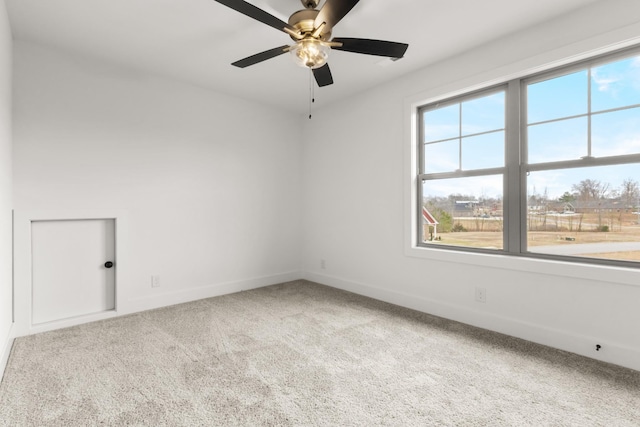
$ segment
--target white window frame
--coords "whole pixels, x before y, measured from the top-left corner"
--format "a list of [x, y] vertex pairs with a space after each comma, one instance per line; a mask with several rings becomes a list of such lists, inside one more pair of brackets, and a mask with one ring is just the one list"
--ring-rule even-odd
[[[520, 149], [526, 150], [526, 141], [518, 144], [519, 150], [514, 150], [508, 142], [505, 148], [506, 164], [504, 199], [505, 217], [505, 244], [503, 250], [483, 250], [461, 247], [436, 247], [422, 244], [419, 235], [420, 231], [421, 193], [419, 148], [420, 134], [419, 128], [420, 110], [426, 105], [450, 100], [501, 85], [508, 85], [506, 101], [507, 105], [526, 105], [526, 100], [522, 101], [525, 81], [529, 82], [536, 78], [543, 79], [553, 74], [560, 75], [565, 74], [572, 68], [578, 70], [634, 54], [640, 53], [640, 46], [629, 48], [630, 43], [591, 51], [578, 57], [560, 59], [554, 63], [467, 86], [463, 89], [450, 90], [446, 87], [417, 95], [405, 101], [405, 141], [405, 175], [410, 182], [405, 188], [405, 255], [439, 261], [461, 263], [513, 270], [534, 272], [595, 280], [611, 281], [631, 285], [638, 285], [638, 266], [635, 262], [593, 260], [586, 258], [557, 256], [526, 252], [526, 216], [519, 214], [526, 210], [526, 175], [528, 171], [554, 169], [548, 164], [520, 164]], [[510, 114], [507, 106], [506, 140], [526, 138], [526, 108], [521, 108], [518, 115]], [[600, 159], [586, 159], [575, 167], [606, 165], [626, 163], [632, 158], [634, 162], [640, 160], [640, 155], [633, 154], [621, 159], [606, 158]], [[579, 263], [581, 268], [574, 268]]]
[[[418, 155], [417, 168], [418, 174], [417, 183], [419, 200], [423, 192], [423, 180], [433, 177], [439, 179], [462, 178], [493, 175], [502, 175], [503, 181], [503, 201], [507, 200], [507, 190], [509, 183], [507, 179], [510, 154], [507, 142], [509, 138], [509, 132], [514, 126], [508, 122], [509, 117], [507, 109], [509, 92], [509, 84], [503, 84], [461, 95], [439, 102], [427, 104], [418, 108], [418, 117], [420, 118], [422, 113], [430, 110], [434, 107], [440, 107], [472, 100], [500, 92], [505, 92], [505, 154], [504, 165], [485, 169], [459, 170], [449, 172], [427, 173], [421, 173], [424, 169], [424, 157], [420, 148], [417, 149]], [[437, 248], [446, 248], [454, 250], [495, 253], [497, 251], [478, 248], [451, 246], [438, 244]], [[504, 220], [503, 245], [505, 252], [509, 244], [507, 240], [509, 223], [509, 215], [503, 215]], [[417, 203], [417, 233], [421, 234], [421, 221], [422, 203]], [[419, 147], [423, 146], [424, 139], [423, 128], [418, 122], [417, 137], [417, 143]], [[419, 234], [415, 239], [419, 246], [429, 247], [429, 243], [421, 242]], [[462, 146], [458, 155], [462, 157]], [[460, 134], [457, 138], [463, 138]]]

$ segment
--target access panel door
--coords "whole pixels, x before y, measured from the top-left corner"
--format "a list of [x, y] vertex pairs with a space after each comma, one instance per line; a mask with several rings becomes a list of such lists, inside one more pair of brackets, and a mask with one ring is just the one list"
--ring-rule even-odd
[[111, 310], [115, 309], [115, 219], [92, 219], [83, 220], [32, 221], [32, 323], [37, 324]]

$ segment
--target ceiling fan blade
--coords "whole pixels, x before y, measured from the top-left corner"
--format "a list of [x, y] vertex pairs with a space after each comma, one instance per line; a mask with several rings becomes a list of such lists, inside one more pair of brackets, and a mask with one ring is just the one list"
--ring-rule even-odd
[[298, 31], [290, 25], [259, 8], [243, 0], [215, 0], [215, 1], [239, 12], [245, 15], [281, 31], [285, 32], [284, 28], [287, 28], [295, 32]]
[[332, 75], [328, 64], [326, 64], [321, 67], [312, 70], [316, 81], [319, 87], [327, 86], [333, 84]]
[[332, 47], [332, 49], [356, 53], [381, 56], [393, 58], [402, 58], [408, 48], [408, 44], [387, 41], [355, 38], [334, 38], [331, 42], [338, 42], [343, 44], [339, 47]]
[[247, 67], [283, 54], [288, 51], [289, 45], [285, 45], [275, 48], [256, 54], [232, 63], [235, 67], [243, 68]]
[[329, 29], [333, 28], [360, 0], [327, 0], [320, 10], [314, 22], [314, 27], [317, 28], [324, 22]]

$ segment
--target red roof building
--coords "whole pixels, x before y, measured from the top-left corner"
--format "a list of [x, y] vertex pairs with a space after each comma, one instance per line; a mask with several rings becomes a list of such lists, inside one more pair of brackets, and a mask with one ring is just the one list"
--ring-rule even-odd
[[[437, 226], [439, 223], [435, 218], [428, 210], [425, 206], [422, 209], [422, 215], [424, 222], [424, 226], [423, 235], [424, 241], [431, 240], [431, 241], [437, 239]], [[430, 231], [432, 227], [433, 232]]]

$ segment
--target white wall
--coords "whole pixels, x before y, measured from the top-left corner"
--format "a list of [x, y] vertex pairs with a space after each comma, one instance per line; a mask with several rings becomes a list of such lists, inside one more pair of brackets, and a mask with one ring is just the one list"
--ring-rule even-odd
[[6, 9], [5, 2], [1, 0], [0, 5], [0, 378], [11, 346], [10, 333], [12, 322], [12, 169], [11, 104], [11, 79], [12, 69], [11, 34]]
[[[192, 86], [134, 72], [18, 40], [14, 46], [14, 205], [17, 218], [44, 211], [75, 212], [106, 210], [124, 213], [127, 221], [126, 256], [120, 255], [116, 264], [128, 271], [118, 284], [118, 294], [127, 294], [127, 300], [119, 304], [119, 314], [285, 281], [300, 276], [301, 204], [301, 127], [296, 116]], [[160, 288], [151, 288], [151, 275], [160, 275]], [[30, 311], [28, 301], [15, 309], [22, 313]], [[21, 277], [15, 288], [31, 286]], [[18, 247], [29, 243], [16, 241]]]
[[[640, 369], [639, 273], [600, 269], [595, 272], [578, 266], [487, 256], [422, 253], [421, 258], [407, 248], [410, 175], [408, 171], [408, 106], [419, 100], [428, 100], [541, 68], [555, 61], [597, 50], [640, 35], [640, 4], [634, 0], [611, 0], [454, 58], [314, 113], [314, 120], [301, 123], [298, 117], [187, 85], [143, 75], [24, 42], [14, 44], [14, 205], [17, 215], [33, 211], [114, 210], [127, 212], [127, 253], [128, 275], [118, 284], [127, 288], [128, 312], [298, 277], [300, 266], [300, 244], [304, 247], [303, 268], [310, 279], [634, 368]], [[2, 213], [10, 203], [9, 155], [1, 154]], [[487, 287], [487, 304], [473, 302], [475, 285]], [[161, 288], [150, 288], [150, 275], [161, 275]], [[596, 354], [593, 349], [597, 341], [604, 349]], [[0, 265], [11, 266], [4, 255]], [[326, 260], [326, 269], [320, 269], [320, 259]], [[8, 229], [6, 214], [0, 225]]]
[[[309, 279], [439, 315], [640, 370], [640, 271], [585, 267], [577, 265], [493, 256], [436, 252], [410, 248], [411, 182], [411, 105], [531, 72], [617, 44], [624, 45], [640, 33], [640, 1], [616, 0], [598, 4], [416, 72], [389, 84], [316, 112], [313, 121], [306, 123], [304, 155], [305, 185], [305, 269]], [[487, 304], [474, 302], [474, 290], [477, 285], [487, 288]], [[594, 351], [597, 343], [603, 346], [600, 352]], [[325, 260], [326, 268], [321, 268], [320, 259]]]

